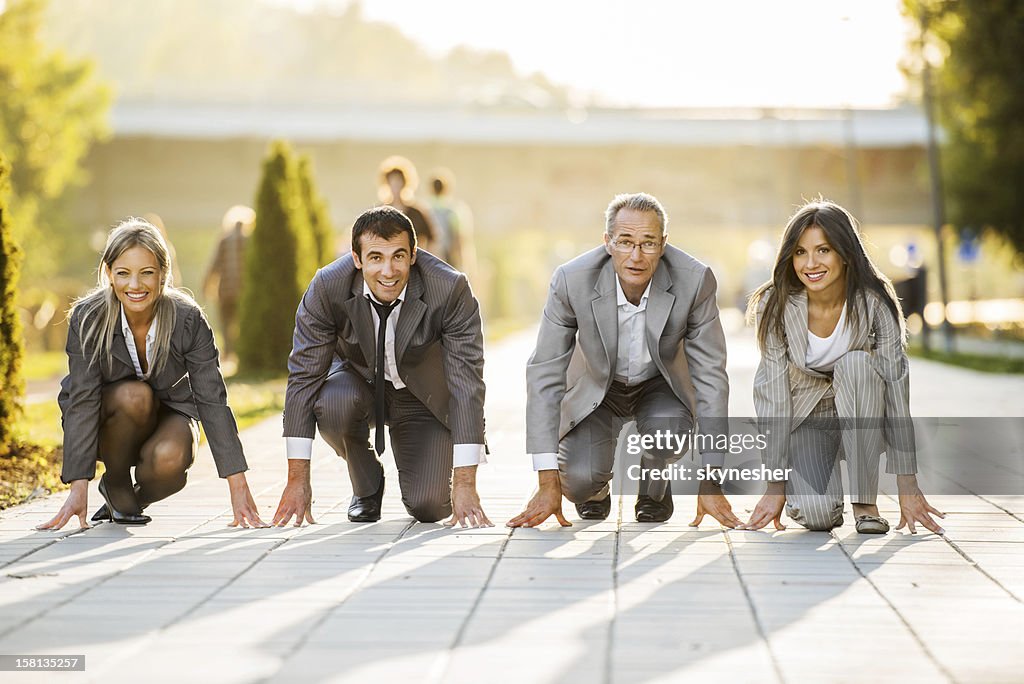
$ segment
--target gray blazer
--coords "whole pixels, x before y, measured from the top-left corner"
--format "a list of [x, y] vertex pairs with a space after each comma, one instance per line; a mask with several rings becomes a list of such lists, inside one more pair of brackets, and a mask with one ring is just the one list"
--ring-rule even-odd
[[[227, 403], [227, 391], [219, 367], [219, 354], [212, 331], [201, 309], [187, 302], [177, 300], [175, 322], [170, 341], [170, 356], [159, 373], [146, 379], [160, 403], [202, 423], [220, 476], [225, 477], [247, 469], [235, 419]], [[93, 349], [82, 349], [79, 333], [81, 311], [76, 310], [71, 317], [66, 348], [69, 362], [69, 373], [62, 381], [58, 401], [62, 414], [64, 437], [63, 463], [61, 479], [65, 482], [94, 478], [98, 451], [99, 424], [101, 413], [101, 391], [104, 385], [137, 378], [120, 325], [115, 328], [110, 367], [102, 357], [96, 364], [89, 364]]]
[[[770, 331], [754, 381], [754, 404], [759, 418], [771, 422], [780, 419], [789, 424], [767, 434], [767, 447], [763, 457], [767, 468], [786, 468], [788, 463], [790, 433], [801, 424], [822, 398], [832, 395], [832, 376], [806, 367], [808, 316], [806, 292], [801, 291], [790, 296], [784, 313], [784, 339]], [[852, 329], [849, 350], [862, 350], [871, 354], [876, 370], [884, 383], [885, 416], [860, 416], [864, 419], [883, 418], [888, 472], [916, 473], [916, 457], [909, 405], [909, 366], [898, 323], [879, 296], [869, 292], [864, 300], [857, 303], [860, 309], [859, 324]]]
[[[618, 341], [616, 277], [610, 255], [602, 245], [559, 267], [554, 273], [540, 326], [536, 348], [527, 365], [527, 452], [532, 453], [557, 453], [559, 440], [601, 404], [613, 380]], [[726, 345], [716, 300], [717, 283], [710, 268], [679, 249], [668, 244], [654, 274], [646, 312], [646, 340], [654, 362], [678, 399], [696, 416], [704, 432], [724, 432], [728, 409], [728, 380], [726, 372]]]
[[[454, 444], [484, 444], [484, 421], [483, 338], [479, 306], [464, 275], [430, 253], [418, 249], [396, 326], [395, 351], [399, 375], [412, 394], [451, 432]], [[349, 253], [316, 272], [297, 309], [284, 412], [284, 436], [311, 438], [315, 435], [314, 405], [329, 371], [350, 367], [372, 385], [374, 379], [376, 338], [369, 302], [365, 299], [363, 276]]]

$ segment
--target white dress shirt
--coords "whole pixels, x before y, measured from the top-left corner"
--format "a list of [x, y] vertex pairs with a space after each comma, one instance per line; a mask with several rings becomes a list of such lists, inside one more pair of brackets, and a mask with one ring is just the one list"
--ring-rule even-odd
[[127, 348], [130, 357], [133, 363], [138, 380], [147, 380], [154, 365], [153, 363], [152, 352], [156, 336], [156, 317], [152, 321], [145, 337], [145, 351], [147, 356], [148, 366], [147, 372], [144, 373], [142, 369], [138, 351], [132, 331], [127, 320], [123, 305], [121, 308], [121, 325]]
[[[396, 389], [402, 389], [406, 387], [400, 376], [397, 365], [395, 349], [395, 334], [396, 326], [407, 291], [407, 285], [396, 299], [396, 304], [387, 319], [385, 333], [385, 379], [393, 384]], [[487, 462], [483, 444], [455, 444], [453, 450], [453, 467], [472, 466]], [[301, 437], [286, 437], [287, 458], [311, 460], [313, 439]], [[374, 306], [370, 305], [375, 339], [376, 342], [380, 321], [379, 316]], [[379, 301], [364, 283], [364, 297], [379, 304], [385, 304]]]
[[[651, 288], [651, 281], [647, 286], [638, 305], [633, 305], [626, 296], [617, 277], [615, 278], [616, 286], [618, 329], [616, 366], [613, 370], [613, 375], [616, 380], [627, 385], [635, 385], [655, 377], [660, 372], [654, 362], [649, 349], [646, 336], [646, 310]], [[534, 471], [558, 469], [557, 453], [541, 453], [532, 455]]]

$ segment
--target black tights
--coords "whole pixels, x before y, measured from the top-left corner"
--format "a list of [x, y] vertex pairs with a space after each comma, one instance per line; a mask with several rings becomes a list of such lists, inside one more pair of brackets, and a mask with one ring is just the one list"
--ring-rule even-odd
[[[111, 502], [118, 511], [125, 514], [139, 513], [147, 505], [170, 496], [183, 488], [187, 479], [187, 470], [193, 462], [198, 441], [194, 423], [184, 416], [162, 406], [147, 382], [127, 380], [106, 386], [102, 392], [102, 410], [99, 444], [100, 456], [105, 465], [104, 487]], [[131, 476], [131, 467], [135, 467], [135, 483], [133, 488]]]

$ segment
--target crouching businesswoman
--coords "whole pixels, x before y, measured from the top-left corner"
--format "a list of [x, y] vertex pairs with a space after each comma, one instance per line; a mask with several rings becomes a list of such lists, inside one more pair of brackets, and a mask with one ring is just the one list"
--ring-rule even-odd
[[843, 524], [844, 495], [839, 460], [846, 459], [850, 477], [850, 491], [857, 532], [878, 535], [889, 531], [889, 522], [880, 517], [876, 504], [880, 453], [886, 451], [886, 472], [896, 474], [901, 514], [898, 530], [905, 525], [913, 532], [917, 523], [938, 534], [942, 531], [931, 515], [945, 516], [928, 504], [917, 483], [916, 449], [909, 408], [909, 377], [904, 320], [892, 284], [869, 259], [850, 213], [832, 202], [820, 201], [806, 204], [789, 220], [770, 280], [753, 293], [747, 316], [755, 320], [761, 357], [754, 383], [755, 408], [768, 444], [763, 456], [768, 469], [792, 469], [787, 481], [770, 482], [747, 527], [756, 530], [771, 522], [781, 530], [780, 514], [784, 507], [792, 520], [811, 530], [828, 530]]
[[99, 287], [75, 302], [71, 309], [67, 346], [69, 373], [63, 380], [58, 398], [64, 431], [62, 481], [71, 485], [71, 492], [59, 512], [39, 529], [59, 529], [75, 515], [86, 528], [88, 483], [95, 475], [97, 459], [103, 461], [106, 469], [98, 487], [106, 502], [91, 519], [143, 525], [151, 520], [142, 509], [183, 489], [198, 446], [198, 420], [204, 425], [219, 475], [228, 481], [235, 525], [263, 527], [244, 475], [247, 466], [222, 377], [214, 337], [201, 309], [187, 294], [172, 285], [170, 256], [166, 244], [154, 225], [131, 217], [110, 231], [98, 271]]

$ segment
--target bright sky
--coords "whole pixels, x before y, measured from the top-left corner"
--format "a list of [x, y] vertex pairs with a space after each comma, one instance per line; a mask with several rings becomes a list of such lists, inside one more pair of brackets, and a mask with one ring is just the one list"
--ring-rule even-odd
[[[906, 88], [898, 65], [907, 45], [908, 25], [900, 13], [900, 0], [523, 0], [504, 2], [487, 0], [361, 0], [366, 18], [392, 23], [437, 55], [460, 44], [504, 50], [524, 74], [541, 71], [554, 81], [585, 93], [596, 93], [608, 104], [651, 106], [886, 106]], [[314, 4], [346, 5], [350, 0], [283, 0], [298, 6]]]

